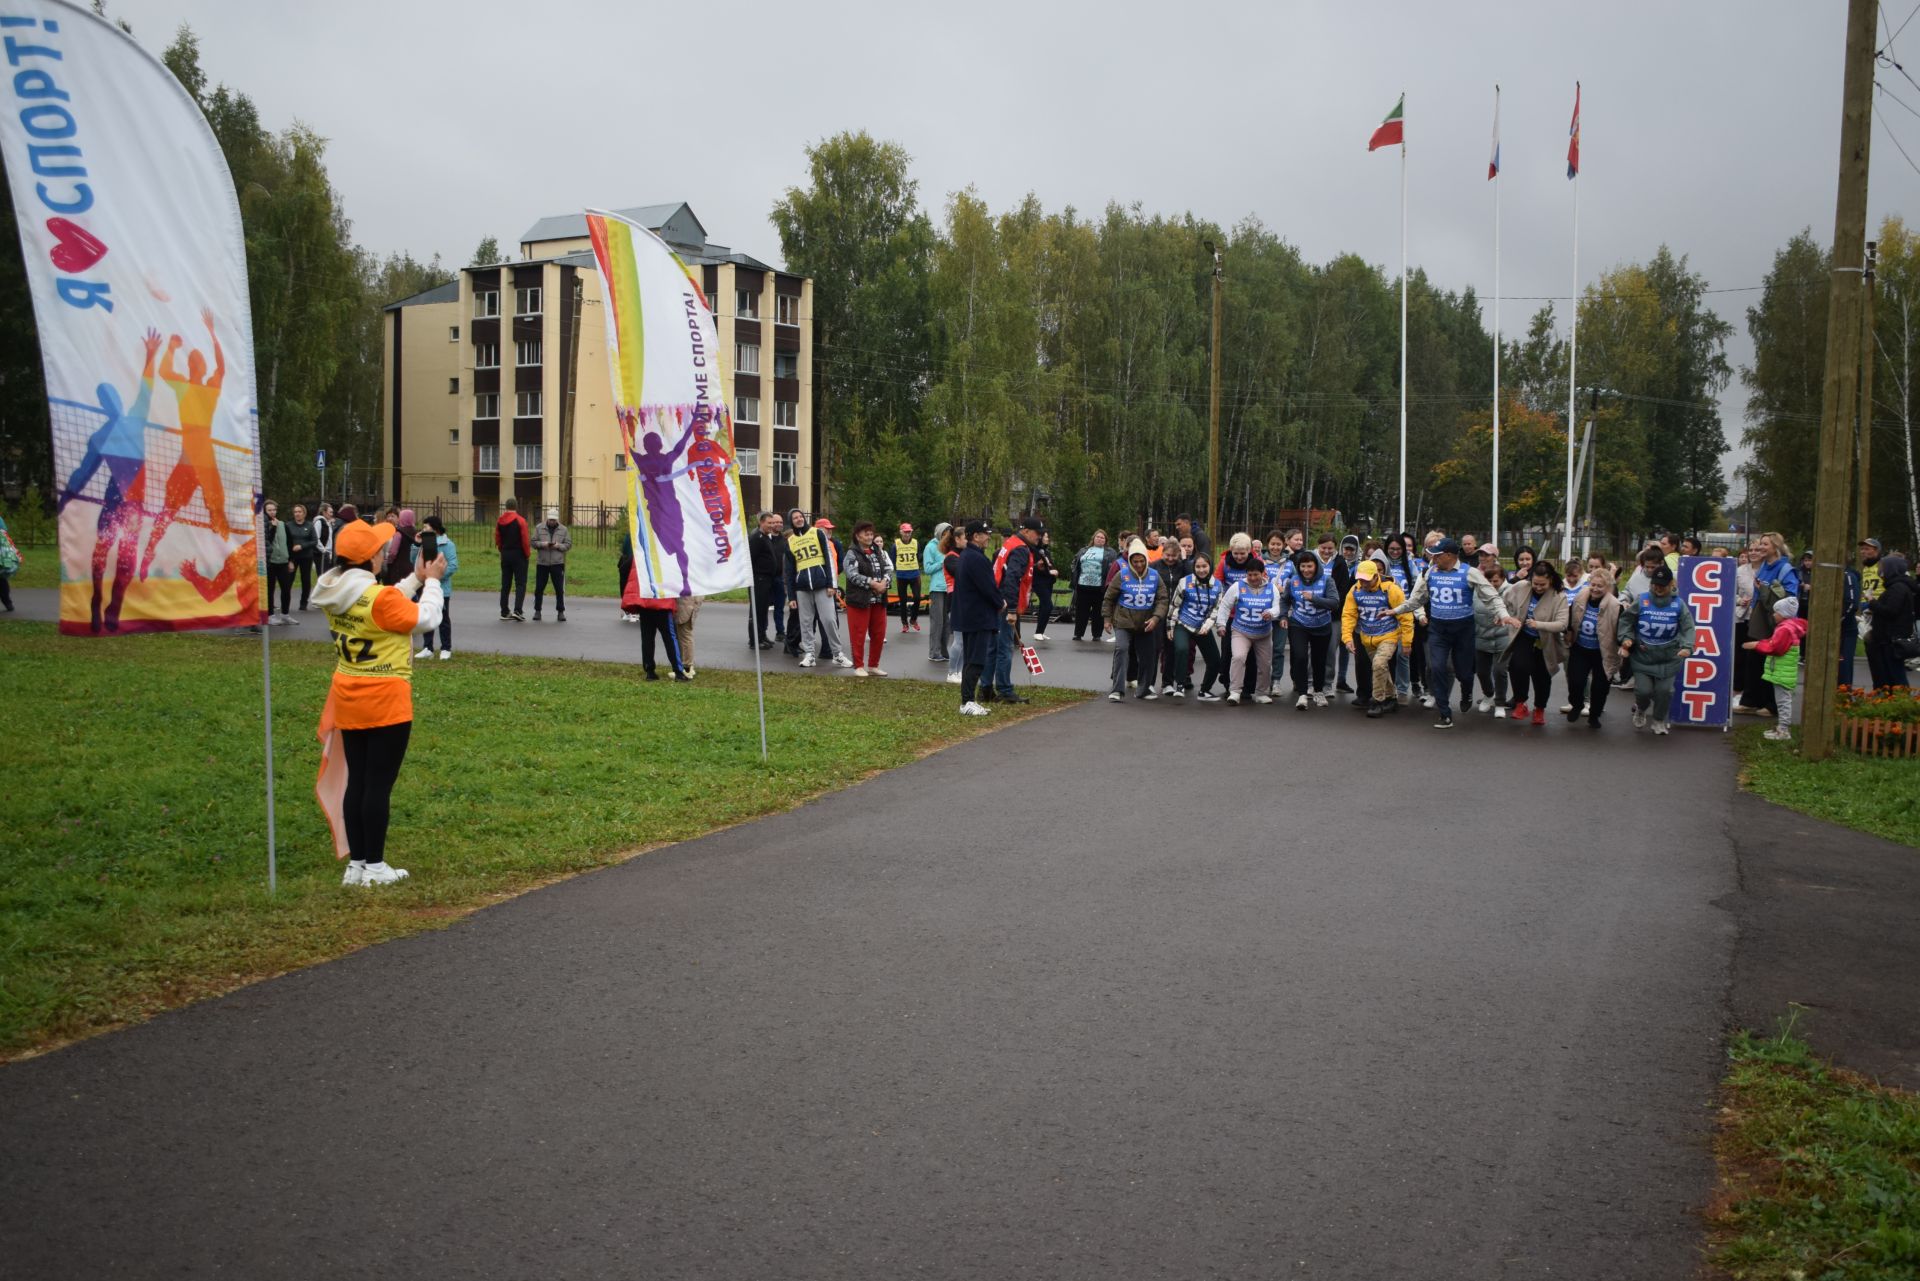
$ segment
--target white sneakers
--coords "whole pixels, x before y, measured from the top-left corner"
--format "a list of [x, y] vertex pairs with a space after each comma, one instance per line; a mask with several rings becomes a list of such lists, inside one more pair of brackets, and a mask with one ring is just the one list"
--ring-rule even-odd
[[1228, 694], [1226, 700], [1227, 704], [1238, 706], [1241, 701], [1241, 695], [1239, 691], [1235, 690]]
[[343, 886], [369, 886], [391, 884], [408, 878], [409, 874], [406, 870], [394, 867], [384, 862], [370, 866], [359, 860], [354, 860], [349, 863], [343, 878]]
[[438, 653], [439, 660], [450, 660], [453, 656], [453, 651], [450, 649], [443, 649]]
[[809, 653], [802, 656], [798, 665], [803, 668], [811, 668], [817, 665], [817, 661], [814, 655]]
[[869, 671], [863, 667], [855, 667], [852, 674], [856, 677], [866, 677]]
[[1316, 692], [1312, 696], [1315, 707], [1325, 707], [1329, 705], [1329, 697], [1324, 693]]
[[1496, 705], [1493, 711], [1494, 719], [1506, 719], [1508, 716], [1508, 709], [1503, 705]]
[[1111, 634], [1106, 634], [1101, 637], [1102, 642], [1110, 644], [1115, 643], [1115, 635]]
[[1033, 639], [1037, 642], [1042, 643], [1048, 643], [1049, 637], [1043, 632], [1036, 632]]
[[853, 662], [843, 654], [837, 654], [832, 659], [833, 665], [844, 668], [850, 668], [854, 666]]
[[1762, 733], [1763, 738], [1776, 741], [1790, 741], [1792, 736], [1789, 726], [1778, 724]]
[[873, 676], [885, 677], [889, 674], [876, 666], [873, 666], [868, 669], [869, 674]]
[[[1670, 730], [1670, 722], [1662, 720], [1654, 722], [1652, 731], [1655, 736], [1665, 736], [1669, 734]], [[1790, 735], [1785, 735], [1782, 737], [1790, 737]], [[1770, 731], [1768, 736], [1772, 736]]]
[[1155, 700], [1159, 697], [1159, 693], [1153, 686], [1149, 685], [1146, 692], [1143, 697], [1143, 701], [1151, 701]]
[[1108, 700], [1112, 702], [1121, 702], [1123, 697], [1121, 693], [1115, 691], [1109, 693]]
[[1648, 724], [1648, 717], [1645, 711], [1636, 707], [1631, 715], [1632, 724], [1636, 730], [1645, 728]]
[[1310, 703], [1309, 695], [1303, 693], [1297, 697], [1295, 704], [1295, 710], [1304, 710], [1308, 708]]
[[1169, 686], [1169, 691], [1170, 697], [1177, 699], [1183, 699], [1185, 696], [1185, 690], [1177, 686]]
[[1271, 704], [1274, 700], [1269, 694], [1256, 694], [1253, 701], [1259, 705], [1266, 705]]
[[423, 646], [414, 653], [413, 657], [418, 658], [427, 658], [432, 657], [434, 651], [428, 646]]
[[945, 683], [957, 685], [963, 683], [963, 678], [961, 672], [950, 672], [945, 679]]
[[960, 714], [968, 716], [985, 716], [989, 715], [988, 709], [977, 702], [968, 702], [961, 705]]
[[1436, 706], [1436, 699], [1434, 695], [1427, 693], [1422, 695], [1420, 700], [1423, 707], [1428, 708], [1432, 708]]

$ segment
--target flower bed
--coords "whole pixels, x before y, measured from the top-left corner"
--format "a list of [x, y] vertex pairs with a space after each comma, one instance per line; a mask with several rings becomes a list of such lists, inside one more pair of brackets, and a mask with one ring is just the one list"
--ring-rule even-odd
[[1910, 688], [1889, 687], [1874, 691], [1846, 687], [1841, 689], [1837, 708], [1837, 729], [1840, 745], [1861, 755], [1897, 758], [1920, 758], [1920, 695]]

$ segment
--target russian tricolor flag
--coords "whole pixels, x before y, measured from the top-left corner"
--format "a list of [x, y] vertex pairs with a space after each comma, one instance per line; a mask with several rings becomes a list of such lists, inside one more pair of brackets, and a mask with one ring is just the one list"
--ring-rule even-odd
[[1568, 156], [1567, 176], [1569, 180], [1577, 178], [1579, 172], [1580, 154], [1580, 83], [1576, 81], [1576, 97], [1570, 129], [1570, 142]]

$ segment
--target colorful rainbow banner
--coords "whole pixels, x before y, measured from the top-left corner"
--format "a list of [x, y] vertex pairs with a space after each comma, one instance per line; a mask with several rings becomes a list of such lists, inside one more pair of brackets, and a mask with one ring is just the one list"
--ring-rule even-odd
[[588, 210], [586, 218], [606, 301], [608, 355], [616, 416], [629, 465], [629, 522], [635, 546], [635, 571], [641, 596], [658, 599], [711, 594], [750, 585], [751, 576], [728, 399], [721, 372], [716, 325], [702, 286], [672, 249], [653, 232], [612, 213]]
[[81, 635], [219, 627], [261, 622], [263, 560], [254, 521], [260, 469], [253, 353], [243, 234], [232, 178], [204, 114], [169, 71], [112, 24], [60, 0], [4, 0], [0, 13], [10, 64], [0, 115], [0, 156], [4, 156], [42, 351], [50, 415], [59, 517], [61, 631]]

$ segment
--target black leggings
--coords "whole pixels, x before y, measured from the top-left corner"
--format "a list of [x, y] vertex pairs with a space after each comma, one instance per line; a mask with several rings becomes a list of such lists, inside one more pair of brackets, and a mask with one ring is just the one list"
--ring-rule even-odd
[[1535, 708], [1543, 708], [1550, 698], [1551, 676], [1537, 638], [1523, 634], [1514, 639], [1510, 662], [1510, 677], [1512, 684], [1510, 708], [1522, 706], [1528, 701], [1529, 687], [1531, 683]]
[[299, 607], [303, 610], [308, 608], [314, 571], [314, 563], [311, 556], [296, 555], [291, 559], [292, 572], [297, 575], [301, 589]]
[[275, 564], [268, 564], [269, 577], [269, 612], [273, 612], [272, 607], [273, 592], [277, 589], [279, 596], [279, 613], [286, 614], [290, 612], [290, 595], [294, 577], [292, 564], [288, 563]]
[[1327, 693], [1325, 682], [1326, 659], [1332, 638], [1331, 628], [1315, 631], [1294, 622], [1287, 630], [1294, 689], [1296, 695], [1312, 692]]
[[1604, 712], [1610, 688], [1602, 655], [1598, 649], [1588, 649], [1576, 643], [1569, 647], [1567, 667], [1568, 700], [1572, 707], [1574, 720], [1585, 710], [1597, 723]]
[[1091, 626], [1091, 639], [1098, 641], [1103, 633], [1102, 608], [1104, 589], [1097, 586], [1078, 586], [1074, 587], [1074, 639], [1079, 641]]
[[351, 859], [371, 864], [385, 863], [384, 851], [390, 816], [390, 797], [408, 747], [412, 721], [369, 729], [344, 729], [340, 731], [348, 771], [344, 802], [344, 820]]
[[911, 578], [899, 578], [897, 590], [903, 632], [920, 617], [922, 602], [921, 578], [917, 575]]
[[1036, 616], [1036, 633], [1044, 635], [1054, 613], [1053, 597], [1054, 579], [1036, 577], [1033, 586]]

